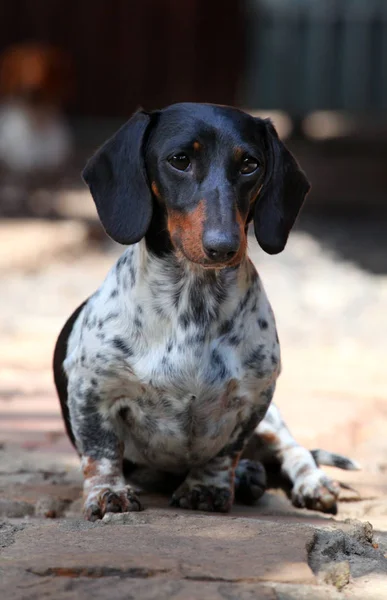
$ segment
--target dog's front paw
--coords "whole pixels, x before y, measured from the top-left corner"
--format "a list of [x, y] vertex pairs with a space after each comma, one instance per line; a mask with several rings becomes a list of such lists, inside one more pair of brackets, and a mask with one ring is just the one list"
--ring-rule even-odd
[[90, 491], [84, 503], [84, 514], [86, 519], [90, 521], [95, 521], [102, 518], [106, 513], [116, 513], [138, 511], [144, 510], [140, 502], [130, 486], [126, 486], [122, 489], [118, 490], [113, 490], [108, 487], [101, 489]]
[[192, 484], [185, 482], [174, 492], [170, 504], [174, 506], [186, 509], [209, 511], [210, 512], [228, 512], [231, 508], [233, 501], [233, 494], [231, 489], [224, 487], [218, 487], [210, 485], [202, 485], [198, 483]]
[[328, 478], [322, 470], [316, 468], [298, 477], [294, 485], [291, 493], [291, 497], [293, 505], [299, 508], [305, 508], [331, 514], [337, 514], [337, 502], [340, 490], [339, 483]]

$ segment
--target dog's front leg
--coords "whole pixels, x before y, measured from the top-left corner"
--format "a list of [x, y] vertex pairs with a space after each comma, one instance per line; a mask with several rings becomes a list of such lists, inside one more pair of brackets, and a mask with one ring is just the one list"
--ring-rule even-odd
[[77, 447], [81, 456], [81, 463], [84, 479], [83, 493], [84, 497], [84, 515], [88, 520], [93, 521], [100, 519], [108, 512], [122, 512], [142, 510], [142, 506], [133, 492], [132, 488], [126, 484], [123, 474], [123, 444], [120, 440], [113, 420], [106, 413], [101, 411], [101, 401], [97, 393], [83, 384], [75, 386], [76, 390], [69, 390], [69, 406], [71, 423]]

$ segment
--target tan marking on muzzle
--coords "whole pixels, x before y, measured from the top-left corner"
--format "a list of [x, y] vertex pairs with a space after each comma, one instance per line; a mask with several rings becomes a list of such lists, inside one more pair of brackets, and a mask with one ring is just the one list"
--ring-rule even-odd
[[206, 260], [206, 256], [203, 247], [202, 242], [203, 230], [205, 218], [205, 199], [201, 199], [196, 208], [188, 213], [184, 213], [176, 210], [168, 210], [168, 228], [173, 244], [179, 249], [181, 249], [188, 259], [194, 262], [202, 262]]

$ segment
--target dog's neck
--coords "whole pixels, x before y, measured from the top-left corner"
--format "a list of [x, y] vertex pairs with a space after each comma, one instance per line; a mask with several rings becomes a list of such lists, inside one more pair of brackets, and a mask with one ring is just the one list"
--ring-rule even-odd
[[[182, 327], [189, 314], [190, 322], [209, 323], [218, 318], [220, 313], [226, 317], [234, 312], [238, 304], [246, 295], [251, 287], [259, 285], [257, 273], [247, 255], [238, 266], [219, 269], [206, 269], [170, 252], [162, 256], [156, 256], [148, 247], [144, 239], [127, 250], [117, 264], [122, 260], [122, 266], [118, 268], [121, 286], [125, 296], [135, 302], [141, 302], [140, 298], [148, 298], [156, 312], [161, 316], [173, 319], [180, 318]], [[128, 297], [124, 289], [129, 287], [126, 282], [136, 281]]]

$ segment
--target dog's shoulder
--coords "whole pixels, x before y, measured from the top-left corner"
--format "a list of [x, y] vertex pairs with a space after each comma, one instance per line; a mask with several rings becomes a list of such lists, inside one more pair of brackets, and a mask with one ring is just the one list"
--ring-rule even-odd
[[[81, 363], [85, 363], [87, 354], [92, 358], [105, 340], [109, 331], [122, 331], [124, 327], [122, 320], [124, 316], [120, 296], [123, 284], [120, 274], [124, 265], [129, 264], [132, 251], [128, 249], [122, 254], [109, 271], [105, 279], [97, 290], [79, 308], [71, 322], [67, 336], [67, 346], [64, 366], [66, 371], [70, 370], [79, 358]], [[129, 278], [131, 270], [129, 267]]]

